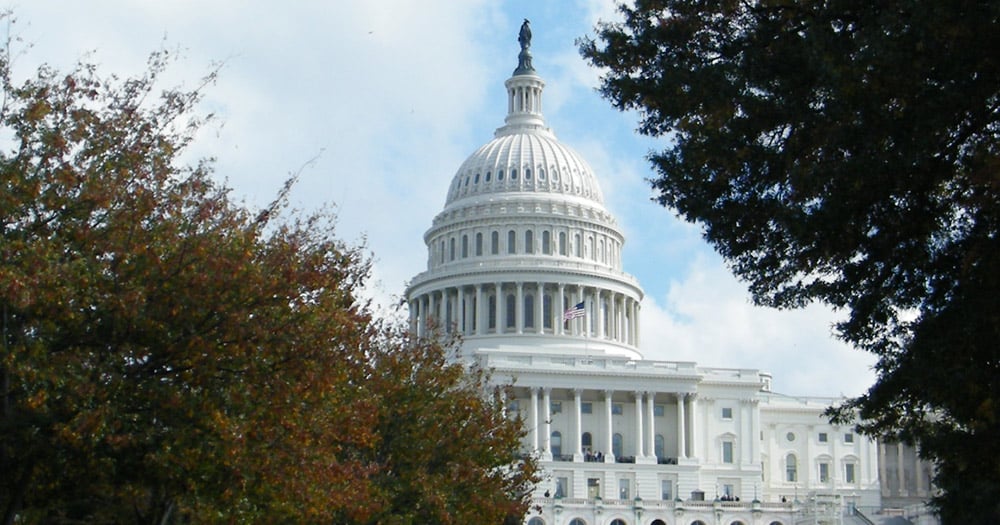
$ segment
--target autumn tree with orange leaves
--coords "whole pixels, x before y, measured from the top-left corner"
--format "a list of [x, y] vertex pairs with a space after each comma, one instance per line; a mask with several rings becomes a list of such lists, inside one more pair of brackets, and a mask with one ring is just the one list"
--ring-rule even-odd
[[193, 112], [203, 88], [159, 91], [156, 81], [172, 59], [167, 51], [152, 54], [145, 76], [123, 80], [102, 77], [87, 63], [67, 74], [42, 66], [34, 77], [18, 83], [12, 76], [9, 55], [0, 55], [0, 321], [0, 514], [3, 523], [498, 523], [521, 520], [536, 476], [533, 462], [517, 460], [521, 423], [507, 418], [485, 371], [464, 368], [448, 356], [457, 346], [416, 338], [376, 317], [358, 295], [370, 271], [367, 253], [337, 239], [327, 213], [302, 216], [286, 213], [281, 197], [267, 210], [254, 211], [229, 199], [228, 190], [212, 180], [210, 163], [184, 166], [177, 159], [204, 121]]

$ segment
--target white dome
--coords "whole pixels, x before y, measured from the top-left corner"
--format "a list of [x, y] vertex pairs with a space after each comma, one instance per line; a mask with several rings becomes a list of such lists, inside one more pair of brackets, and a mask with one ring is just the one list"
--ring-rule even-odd
[[603, 194], [593, 170], [573, 149], [559, 142], [542, 117], [542, 93], [545, 84], [530, 65], [530, 55], [523, 43], [518, 67], [507, 81], [507, 116], [493, 139], [476, 150], [461, 165], [450, 183], [445, 205], [425, 235], [428, 269], [413, 278], [407, 290], [412, 326], [419, 335], [434, 326], [463, 335], [463, 350], [473, 352], [502, 350], [516, 352], [541, 349], [572, 357], [582, 351], [589, 355], [612, 355], [638, 359], [638, 314], [643, 293], [636, 279], [623, 271], [621, 257], [624, 236], [604, 204]]
[[446, 202], [446, 208], [467, 198], [477, 198], [491, 194], [517, 192], [552, 194], [580, 197], [603, 205], [603, 195], [593, 171], [575, 151], [561, 143], [548, 133], [529, 132], [500, 135], [481, 147], [466, 159], [453, 178]]

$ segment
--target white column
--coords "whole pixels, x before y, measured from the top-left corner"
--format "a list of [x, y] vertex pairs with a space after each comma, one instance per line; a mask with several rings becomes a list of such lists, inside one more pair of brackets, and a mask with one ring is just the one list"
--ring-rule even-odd
[[880, 484], [882, 488], [882, 496], [889, 496], [887, 474], [886, 455], [886, 444], [883, 442], [879, 442], [878, 449], [879, 457], [878, 462], [879, 470]]
[[626, 296], [623, 300], [624, 301], [623, 318], [623, 341], [627, 344], [632, 344], [633, 333], [631, 307], [632, 309], [632, 302], [630, 298]]
[[687, 458], [685, 438], [686, 436], [685, 413], [685, 400], [686, 394], [680, 393], [676, 394], [677, 404], [678, 453], [678, 458]]
[[437, 309], [436, 296], [435, 291], [428, 294], [429, 300], [428, 298], [429, 306], [427, 312], [428, 321], [432, 321], [436, 324], [438, 324], [439, 316], [438, 312], [435, 310]]
[[540, 334], [544, 333], [544, 283], [538, 281], [535, 302], [535, 323], [536, 333]]
[[523, 282], [516, 282], [516, 303], [514, 308], [516, 333], [521, 334], [523, 333], [524, 323], [523, 307], [524, 305]]
[[484, 335], [486, 331], [488, 308], [484, 307], [484, 293], [483, 286], [481, 283], [476, 285], [476, 296], [474, 308], [475, 316], [475, 330], [478, 335]]
[[633, 321], [634, 330], [633, 331], [633, 345], [637, 347], [640, 346], [639, 333], [640, 329], [639, 322], [640, 305], [638, 301], [632, 301]]
[[760, 422], [759, 418], [760, 414], [759, 399], [753, 399], [751, 403], [751, 434], [750, 438], [751, 446], [751, 463], [758, 466], [761, 462], [760, 455]]
[[699, 439], [697, 420], [699, 414], [697, 409], [698, 405], [698, 394], [692, 393], [687, 396], [690, 405], [689, 410], [690, 426], [689, 424], [690, 446], [690, 457], [695, 458], [700, 458]]
[[616, 335], [616, 339], [621, 343], [627, 343], [626, 337], [625, 326], [626, 321], [628, 318], [625, 314], [626, 310], [625, 309], [628, 305], [628, 298], [623, 294], [618, 294], [618, 318], [616, 321], [618, 324], [618, 332]]
[[530, 449], [532, 453], [536, 453], [539, 449], [538, 416], [538, 400], [539, 402], [538, 395], [539, 390], [538, 387], [530, 387], [530, 410], [529, 435]]
[[598, 288], [595, 298], [595, 309], [597, 332], [596, 338], [601, 339], [605, 339], [605, 320], [606, 312], [604, 306], [604, 301], [602, 300], [603, 292]]
[[542, 453], [542, 459], [551, 460], [552, 458], [551, 447], [551, 388], [543, 388], [543, 412], [543, 429], [544, 433], [543, 438], [544, 447]]
[[635, 404], [635, 421], [636, 425], [635, 432], [635, 453], [637, 459], [644, 456], [643, 435], [643, 396], [642, 392], [637, 391], [634, 392]]
[[902, 442], [897, 442], [896, 445], [897, 455], [897, 475], [899, 482], [899, 496], [903, 497], [907, 497], [909, 494], [906, 484], [905, 474], [904, 453], [904, 448]]
[[504, 299], [502, 293], [502, 287], [500, 282], [494, 283], [495, 289], [495, 310], [494, 314], [495, 318], [495, 333], [500, 334], [504, 332], [504, 328], [501, 322], [503, 318], [503, 309], [504, 311], [503, 303]]
[[563, 315], [565, 308], [564, 304], [565, 300], [564, 289], [565, 285], [559, 282], [558, 287], [557, 305], [553, 313], [554, 329], [554, 333], [558, 335], [563, 335], [565, 323], [563, 319]]
[[655, 457], [655, 423], [654, 412], [655, 392], [647, 392], [646, 408], [647, 420], [646, 429], [647, 427], [646, 455], [650, 457]]
[[740, 464], [750, 464], [753, 456], [753, 443], [754, 439], [752, 421], [752, 408], [750, 399], [740, 399], [740, 425], [741, 433], [745, 432], [744, 437], [740, 441]]
[[583, 461], [582, 442], [582, 389], [574, 389], [573, 392], [574, 396], [575, 418], [575, 436], [573, 441], [575, 445], [573, 455], [573, 462]]
[[605, 462], [614, 462], [613, 447], [613, 437], [614, 431], [612, 417], [613, 391], [609, 390], [604, 390], [605, 402], [605, 427], [607, 430], [604, 454]]

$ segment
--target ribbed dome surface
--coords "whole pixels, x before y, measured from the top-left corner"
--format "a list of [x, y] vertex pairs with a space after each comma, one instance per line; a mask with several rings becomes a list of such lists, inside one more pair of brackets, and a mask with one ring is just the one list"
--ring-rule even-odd
[[445, 207], [467, 198], [475, 198], [494, 193], [522, 193], [527, 192], [575, 196], [593, 201], [603, 206], [603, 196], [595, 175], [589, 166], [575, 151], [559, 142], [549, 131], [531, 131], [503, 134], [482, 146], [464, 161], [452, 181]]

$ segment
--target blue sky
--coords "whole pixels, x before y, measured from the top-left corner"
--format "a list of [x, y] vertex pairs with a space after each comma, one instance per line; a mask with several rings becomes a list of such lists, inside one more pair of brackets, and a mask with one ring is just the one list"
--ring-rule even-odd
[[215, 157], [215, 174], [253, 207], [269, 203], [290, 173], [303, 169], [290, 198], [294, 207], [306, 211], [328, 206], [337, 211], [339, 236], [349, 241], [365, 241], [376, 259], [372, 296], [388, 304], [401, 294], [408, 279], [424, 269], [427, 253], [421, 237], [443, 205], [449, 182], [460, 164], [502, 124], [506, 109], [503, 82], [517, 65], [517, 31], [523, 18], [532, 20], [534, 66], [546, 82], [543, 113], [556, 136], [585, 156], [601, 181], [607, 204], [625, 233], [624, 265], [645, 287], [640, 348], [648, 359], [696, 361], [702, 366], [763, 369], [774, 373], [774, 390], [792, 395], [858, 395], [873, 381], [872, 357], [832, 340], [830, 326], [838, 315], [818, 306], [802, 311], [776, 311], [753, 307], [747, 294], [694, 227], [649, 200], [647, 153], [668, 143], [635, 135], [636, 115], [617, 112], [594, 91], [600, 74], [580, 59], [574, 40], [591, 33], [596, 20], [616, 18], [612, 2], [604, 0], [429, 1], [419, 0], [258, 2], [244, 1], [35, 0], [8, 4], [18, 21], [10, 30], [24, 40], [14, 69], [24, 78], [42, 61], [65, 70], [86, 54], [104, 72], [126, 77], [142, 73], [148, 52], [161, 48], [180, 49], [183, 59], [170, 69], [168, 85], [194, 86], [218, 61], [223, 63], [219, 80], [207, 89], [201, 111], [214, 113], [217, 120], [199, 133], [190, 158]]

